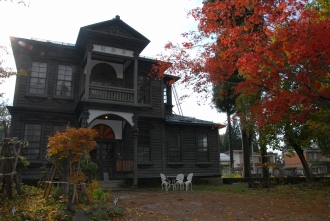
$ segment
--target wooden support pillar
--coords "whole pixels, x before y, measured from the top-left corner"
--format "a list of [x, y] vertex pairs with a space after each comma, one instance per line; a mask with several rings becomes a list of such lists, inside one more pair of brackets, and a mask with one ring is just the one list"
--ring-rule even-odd
[[81, 115], [81, 127], [86, 128], [87, 128], [89, 124], [88, 121], [90, 113], [87, 111], [83, 111]]
[[134, 58], [134, 104], [137, 104], [138, 92], [137, 88], [138, 84], [138, 60], [139, 54], [135, 53], [133, 54]]
[[138, 126], [138, 122], [139, 116], [135, 114], [132, 116], [133, 124], [133, 128], [134, 150], [134, 159], [133, 164], [134, 162], [133, 180], [133, 186], [137, 186], [138, 184], [137, 178], [138, 174], [137, 160], [138, 154], [137, 156], [138, 146], [138, 133], [139, 131]]
[[84, 96], [85, 100], [88, 100], [89, 96], [89, 86], [90, 82], [91, 68], [91, 54], [93, 50], [93, 45], [90, 44], [86, 46], [87, 54], [86, 72], [85, 88], [85, 92]]

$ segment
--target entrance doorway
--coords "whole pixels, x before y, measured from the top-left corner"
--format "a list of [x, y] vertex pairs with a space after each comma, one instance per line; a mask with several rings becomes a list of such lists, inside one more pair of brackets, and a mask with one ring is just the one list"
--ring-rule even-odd
[[95, 149], [91, 151], [90, 155], [93, 162], [95, 162], [98, 166], [98, 175], [100, 179], [102, 179], [104, 173], [108, 173], [108, 177], [110, 178], [114, 178], [115, 176], [116, 162], [117, 150], [116, 152], [117, 144], [117, 143], [115, 139], [115, 135], [112, 128], [107, 125], [103, 124], [97, 124], [99, 125], [95, 125], [92, 129], [96, 130], [98, 133], [98, 137], [94, 138], [97, 144]]
[[95, 162], [98, 166], [99, 176], [102, 180], [104, 173], [108, 173], [109, 178], [115, 177], [115, 173], [116, 155], [116, 143], [114, 142], [107, 142], [101, 141], [103, 142], [99, 142], [95, 141], [97, 142], [96, 148], [91, 152], [91, 157], [93, 162]]

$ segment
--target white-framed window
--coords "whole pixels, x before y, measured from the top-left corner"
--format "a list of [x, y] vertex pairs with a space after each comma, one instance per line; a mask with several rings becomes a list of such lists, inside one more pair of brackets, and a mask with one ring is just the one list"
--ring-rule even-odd
[[72, 66], [63, 65], [59, 65], [58, 68], [58, 72], [56, 86], [56, 90], [55, 94], [56, 96], [65, 97], [71, 97], [72, 95], [72, 86], [73, 70]]
[[32, 65], [31, 73], [29, 82], [29, 86], [28, 93], [31, 94], [44, 94], [46, 93], [46, 89], [47, 69], [47, 63], [39, 62], [33, 62]]

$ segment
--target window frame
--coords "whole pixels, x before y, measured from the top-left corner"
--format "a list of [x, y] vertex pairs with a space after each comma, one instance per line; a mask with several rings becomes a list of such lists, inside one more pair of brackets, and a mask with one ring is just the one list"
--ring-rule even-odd
[[[183, 162], [182, 145], [182, 133], [179, 131], [169, 131], [168, 148], [168, 163], [181, 163]], [[179, 151], [173, 151], [175, 152], [179, 152], [179, 156], [174, 156], [180, 158], [179, 161], [171, 160], [171, 149], [179, 149]], [[176, 140], [177, 146], [172, 146], [172, 140], [170, 140], [174, 137], [171, 135], [173, 135], [178, 139]]]
[[[24, 156], [28, 161], [33, 162], [40, 162], [43, 160], [41, 159], [43, 140], [43, 124], [41, 123], [31, 122], [28, 122], [24, 123], [24, 140], [27, 140], [29, 145], [25, 148], [22, 151], [22, 156]], [[27, 133], [27, 131], [31, 132], [30, 128], [27, 128], [27, 125], [33, 125], [33, 127], [36, 125], [40, 125], [40, 131], [39, 140], [34, 141], [36, 140], [27, 139], [27, 136], [34, 136], [32, 133], [32, 135]], [[39, 154], [28, 154], [24, 153], [26, 149], [27, 150], [32, 150], [30, 149], [37, 149], [39, 150]], [[39, 147], [37, 148], [33, 147], [33, 148], [30, 146], [32, 144], [39, 144]], [[38, 159], [33, 159], [28, 156], [37, 156]]]
[[[54, 97], [59, 98], [67, 99], [71, 99], [73, 98], [74, 88], [74, 82], [75, 66], [70, 64], [58, 64], [57, 67], [57, 72], [55, 84], [54, 93]], [[71, 85], [70, 96], [60, 95], [57, 94], [58, 90], [57, 91], [58, 83], [59, 81], [68, 82], [68, 80], [59, 80], [59, 76], [60, 66], [69, 67], [71, 68], [71, 81], [70, 79]], [[67, 70], [65, 68], [64, 72]], [[65, 78], [65, 74], [64, 73], [64, 78]]]
[[[51, 129], [52, 135], [50, 136], [55, 136], [56, 132], [57, 131], [64, 132], [66, 129], [66, 125], [64, 124], [54, 123], [53, 125], [52, 123]], [[53, 127], [59, 127], [60, 129], [61, 130], [57, 130]]]
[[[147, 129], [139, 129], [137, 141], [137, 163], [140, 164], [147, 163], [151, 163], [151, 158], [152, 160], [151, 153], [151, 130]], [[146, 149], [150, 150], [147, 152], [149, 152], [148, 156], [145, 156]], [[147, 139], [144, 138], [148, 136], [148, 144], [144, 144]], [[143, 142], [141, 143], [140, 137], [143, 137]], [[143, 134], [140, 133], [144, 132], [143, 133]], [[141, 158], [142, 156], [142, 160]], [[146, 159], [147, 158], [149, 159]]]
[[[199, 133], [196, 133], [196, 149], [197, 155], [196, 153], [197, 159], [197, 163], [201, 163], [210, 162], [210, 156], [209, 152], [210, 152], [209, 142], [209, 138], [208, 133], [201, 132], [197, 132]], [[200, 146], [200, 142], [199, 136], [202, 135], [203, 137], [202, 146]], [[204, 146], [205, 142], [204, 140], [206, 137], [206, 147]], [[208, 158], [205, 160], [200, 160], [200, 158]], [[206, 152], [206, 154], [202, 154], [202, 156], [200, 156], [200, 153], [203, 153]], [[206, 148], [206, 151], [202, 150]], [[199, 150], [201, 149], [202, 151]]]
[[168, 103], [167, 90], [167, 86], [168, 85], [164, 84], [163, 93], [163, 103], [166, 104]]
[[[32, 61], [31, 66], [31, 70], [29, 74], [29, 77], [27, 90], [27, 94], [34, 96], [38, 96], [43, 97], [47, 96], [48, 83], [49, 71], [49, 62], [37, 61]], [[41, 63], [46, 64], [45, 79], [44, 93], [31, 93], [30, 90], [32, 89], [31, 86], [31, 79], [36, 77], [34, 77], [32, 76], [33, 72], [34, 63], [39, 63], [39, 69]], [[40, 73], [41, 72], [38, 72], [38, 76]], [[39, 77], [38, 78], [39, 80]]]

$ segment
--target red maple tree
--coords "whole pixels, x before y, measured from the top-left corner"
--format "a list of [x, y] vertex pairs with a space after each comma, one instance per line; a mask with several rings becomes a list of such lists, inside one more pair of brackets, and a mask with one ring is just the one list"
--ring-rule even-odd
[[198, 30], [182, 34], [188, 40], [180, 45], [175, 45], [170, 42], [164, 47], [170, 50], [169, 54], [159, 56], [160, 60], [172, 63], [172, 67], [166, 70], [172, 74], [180, 74], [183, 81], [193, 85], [196, 92], [206, 91], [210, 82], [216, 84], [227, 81], [236, 70], [246, 79], [235, 86], [235, 92], [246, 96], [258, 94], [262, 95], [249, 108], [253, 121], [259, 129], [270, 123], [275, 123], [284, 117], [289, 119], [292, 124], [304, 124], [314, 114], [329, 104], [330, 98], [329, 78], [330, 68], [330, 19], [328, 11], [321, 7], [314, 7], [306, 0], [297, 1], [293, 0], [211, 0], [205, 1], [202, 8], [193, 9], [190, 13], [198, 23]]

